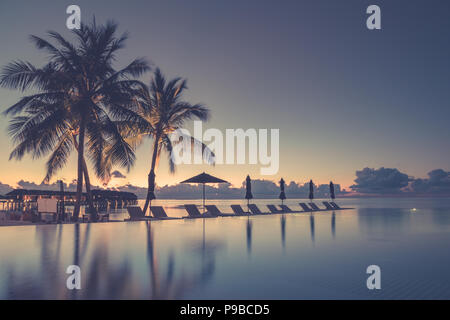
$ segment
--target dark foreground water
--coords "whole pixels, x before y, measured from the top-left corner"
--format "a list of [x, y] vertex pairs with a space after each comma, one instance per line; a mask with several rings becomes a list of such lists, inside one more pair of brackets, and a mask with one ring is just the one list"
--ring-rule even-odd
[[[337, 201], [342, 205], [354, 207], [356, 210], [264, 216], [170, 221], [8, 227], [0, 227], [0, 299], [36, 298], [41, 299], [244, 299], [444, 299], [450, 299], [450, 199], [347, 199]], [[71, 290], [66, 289], [66, 267], [74, 264], [80, 266], [82, 290]], [[368, 290], [366, 268], [370, 265], [378, 265], [381, 269], [381, 290]], [[178, 206], [186, 201], [161, 201], [171, 215], [184, 215]], [[209, 202], [219, 204], [222, 209], [239, 201], [222, 200]], [[298, 201], [289, 199], [288, 204], [296, 209]], [[260, 205], [277, 201], [255, 201]]]

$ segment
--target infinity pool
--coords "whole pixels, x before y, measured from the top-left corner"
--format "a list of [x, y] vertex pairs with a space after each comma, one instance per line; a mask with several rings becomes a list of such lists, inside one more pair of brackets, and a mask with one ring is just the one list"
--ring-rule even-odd
[[[90, 224], [0, 227], [0, 299], [278, 299], [450, 299], [450, 199], [344, 199], [337, 203], [355, 210], [248, 217], [142, 222], [117, 222]], [[67, 290], [66, 285], [66, 267], [77, 264], [81, 269], [81, 290]], [[370, 265], [378, 265], [381, 269], [381, 290], [368, 290], [366, 268]], [[186, 201], [160, 200], [158, 204], [165, 205], [170, 216], [182, 215], [179, 206]], [[220, 200], [211, 202], [219, 205], [222, 210], [239, 201]], [[298, 200], [290, 200], [286, 203], [295, 209], [298, 205]], [[264, 204], [277, 201], [254, 201], [262, 208]]]

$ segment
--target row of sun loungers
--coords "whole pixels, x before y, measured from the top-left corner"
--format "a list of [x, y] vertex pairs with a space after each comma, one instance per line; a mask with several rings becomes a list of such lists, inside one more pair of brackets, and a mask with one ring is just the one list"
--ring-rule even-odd
[[312, 203], [307, 204], [305, 203], [299, 203], [302, 210], [297, 211], [290, 208], [286, 205], [280, 205], [280, 210], [274, 205], [267, 205], [270, 212], [263, 212], [254, 204], [248, 204], [248, 211], [246, 211], [239, 205], [231, 205], [231, 208], [234, 214], [228, 213], [223, 213], [214, 205], [206, 205], [207, 213], [206, 211], [203, 215], [195, 204], [188, 204], [184, 205], [187, 212], [188, 216], [180, 218], [168, 217], [163, 207], [159, 206], [151, 206], [150, 209], [153, 216], [145, 216], [141, 208], [137, 206], [132, 206], [126, 207], [131, 218], [127, 221], [154, 220], [166, 220], [188, 218], [188, 219], [203, 218], [228, 217], [233, 216], [264, 215], [287, 213], [295, 213], [321, 211], [349, 209], [350, 208], [341, 208], [334, 202], [324, 202], [325, 209], [319, 208], [316, 204]]

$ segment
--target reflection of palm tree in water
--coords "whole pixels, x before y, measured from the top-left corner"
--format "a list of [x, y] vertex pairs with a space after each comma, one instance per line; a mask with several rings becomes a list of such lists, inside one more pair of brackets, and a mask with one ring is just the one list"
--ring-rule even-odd
[[[81, 239], [80, 232], [80, 225], [81, 224], [78, 223], [74, 224], [74, 249], [73, 264], [81, 267], [83, 261], [86, 254], [88, 244], [89, 240], [90, 228], [90, 223], [86, 224], [86, 226], [84, 236], [83, 246], [81, 249], [81, 255], [80, 252], [80, 243]], [[71, 290], [71, 295], [72, 299], [77, 297], [78, 290]]]
[[[65, 285], [61, 285], [60, 281], [62, 279], [66, 280], [67, 275], [65, 273], [67, 266], [60, 264], [62, 238], [62, 234], [64, 225], [61, 224], [54, 226], [45, 226], [36, 229], [41, 236], [41, 275], [46, 275], [44, 279], [45, 285], [41, 286], [42, 293], [39, 294], [39, 298], [43, 298], [45, 293], [49, 293], [45, 288], [52, 288], [50, 292], [53, 296], [60, 297], [65, 296], [68, 292]], [[80, 253], [80, 224], [74, 224], [74, 252], [72, 264], [81, 266], [87, 247], [89, 236], [90, 225], [88, 223], [84, 235], [83, 246]], [[49, 238], [49, 231], [55, 230], [55, 227], [58, 231], [56, 241]], [[52, 256], [48, 247], [48, 246], [55, 243], [56, 247]], [[76, 294], [78, 290], [71, 290], [70, 293], [72, 298], [76, 298]], [[62, 277], [58, 276], [63, 273]]]
[[[40, 287], [44, 287], [49, 286], [57, 291], [62, 291], [56, 289], [58, 283], [58, 276], [61, 272], [59, 265], [60, 252], [61, 248], [62, 228], [62, 224], [57, 226], [44, 226], [41, 228], [36, 228], [36, 234], [39, 236], [41, 245], [40, 256], [41, 261], [40, 263], [41, 271], [40, 273], [42, 281], [43, 282]], [[47, 293], [40, 289], [39, 298], [45, 298], [46, 294]], [[52, 243], [56, 243], [56, 248], [50, 248]], [[56, 239], [54, 239], [55, 231], [57, 231]]]
[[150, 273], [151, 287], [152, 291], [150, 295], [150, 299], [175, 299], [181, 297], [185, 292], [199, 284], [205, 283], [212, 275], [214, 271], [214, 256], [209, 254], [217, 248], [206, 243], [204, 229], [205, 231], [205, 226], [203, 223], [203, 238], [201, 246], [202, 264], [200, 273], [191, 277], [187, 277], [183, 274], [174, 281], [175, 263], [173, 252], [169, 253], [167, 272], [164, 283], [161, 283], [159, 273], [158, 262], [155, 247], [154, 233], [152, 230], [150, 221], [146, 221], [147, 235], [147, 256], [150, 269]]
[[285, 249], [286, 243], [286, 218], [284, 214], [283, 214], [280, 219], [281, 227], [281, 235], [282, 245], [283, 249]]
[[82, 291], [83, 295], [82, 299], [96, 299], [104, 297], [108, 299], [120, 299], [126, 297], [128, 293], [132, 293], [132, 288], [130, 288], [132, 281], [130, 280], [131, 270], [129, 263], [129, 259], [126, 258], [117, 266], [109, 264], [108, 247], [108, 243], [103, 243], [96, 247], [92, 255], [92, 259], [87, 272], [85, 290]]
[[[71, 251], [69, 259], [61, 262], [61, 252], [64, 248], [62, 228], [68, 229], [69, 225], [47, 226], [39, 226], [37, 234], [41, 237], [40, 253], [41, 257], [39, 277], [42, 281], [33, 280], [34, 285], [30, 288], [29, 280], [25, 281], [23, 275], [11, 265], [8, 275], [7, 286], [8, 298], [51, 299], [100, 299], [141, 298], [149, 297], [143, 292], [139, 294], [133, 286], [132, 272], [130, 263], [131, 259], [125, 256], [119, 263], [109, 262], [108, 247], [110, 241], [94, 241], [95, 247], [89, 248], [89, 236], [91, 227], [87, 224], [83, 234], [83, 225], [74, 224], [72, 237], [68, 238]], [[167, 267], [163, 268], [166, 274], [163, 278], [159, 276], [160, 270], [155, 248], [154, 235], [148, 222], [147, 227], [147, 254], [151, 279], [151, 290], [150, 299], [174, 299], [182, 296], [191, 289], [206, 282], [213, 275], [215, 257], [210, 253], [216, 250], [217, 246], [212, 245], [204, 239], [201, 247], [202, 259], [202, 268], [189, 277], [183, 274], [175, 278], [175, 260], [172, 251], [169, 255]], [[65, 274], [66, 268], [71, 264], [79, 265], [81, 269], [82, 290], [67, 290], [66, 281], [69, 275]]]
[[89, 242], [90, 231], [91, 225], [90, 223], [85, 224], [86, 228], [85, 229], [84, 236], [83, 245], [80, 253], [80, 243], [81, 239], [80, 232], [80, 224], [76, 223], [75, 225], [74, 223], [74, 256], [73, 260], [75, 265], [80, 265], [83, 261], [87, 251], [87, 247]]
[[[79, 261], [79, 251], [80, 233], [79, 229], [80, 227], [78, 223], [77, 222], [74, 226], [74, 245], [73, 254], [74, 252], [73, 260], [73, 264], [77, 266], [80, 266]], [[72, 299], [76, 299], [78, 290], [71, 290], [70, 293], [70, 295]]]
[[75, 238], [74, 245], [74, 255], [73, 259], [74, 263], [82, 268], [82, 279], [84, 274], [86, 278], [86, 282], [82, 282], [82, 290], [71, 290], [71, 298], [94, 299], [102, 298], [113, 299], [123, 298], [127, 293], [127, 289], [131, 283], [130, 276], [131, 272], [127, 258], [116, 268], [113, 264], [113, 268], [109, 262], [108, 249], [109, 241], [99, 242], [93, 250], [92, 256], [86, 268], [82, 267], [87, 253], [90, 236], [90, 232], [91, 224], [87, 223], [86, 226], [81, 248], [80, 224], [75, 224], [74, 234]]
[[[40, 269], [38, 272], [38, 278], [35, 285], [29, 286], [29, 284], [22, 282], [24, 277], [20, 275], [16, 275], [17, 269], [13, 267], [13, 264], [7, 267], [8, 271], [8, 275], [6, 285], [8, 294], [7, 299], [43, 299], [50, 298], [45, 288], [53, 288], [52, 293], [61, 291], [58, 287], [58, 276], [60, 273], [59, 261], [60, 251], [60, 247], [62, 232], [62, 225], [56, 226], [44, 226], [36, 227], [36, 243], [40, 243]], [[57, 242], [56, 249], [50, 245]], [[55, 238], [55, 232], [58, 231]], [[27, 270], [27, 273], [32, 273]]]
[[331, 230], [333, 238], [335, 238], [336, 230], [336, 218], [334, 210], [332, 213], [331, 220]]
[[151, 231], [151, 226], [150, 221], [146, 221], [147, 237], [147, 257], [149, 264], [150, 268], [152, 295], [152, 299], [157, 299], [158, 293], [157, 294], [157, 289], [159, 286], [157, 282], [158, 281], [157, 276], [158, 271], [157, 268], [158, 266], [154, 250], [154, 242], [153, 235]]
[[[59, 262], [61, 242], [62, 232], [62, 226], [61, 225], [57, 226], [46, 226], [43, 228], [37, 228], [37, 233], [41, 239], [41, 250], [40, 254], [41, 262], [41, 271], [42, 279], [45, 283], [45, 285], [49, 284], [53, 287], [56, 283], [58, 274], [60, 273]], [[56, 247], [55, 251], [54, 249], [49, 247], [52, 243], [55, 243], [54, 234], [55, 231], [57, 231]]]
[[74, 251], [73, 264], [79, 266], [79, 249], [80, 235], [80, 231], [79, 229], [80, 227], [78, 223], [77, 222], [74, 226]]
[[76, 298], [76, 290], [67, 290], [65, 282], [68, 276], [65, 272], [68, 265], [73, 264], [81, 266], [87, 248], [89, 231], [89, 223], [87, 226], [83, 243], [80, 255], [80, 226], [74, 223], [74, 238], [73, 255], [72, 259], [69, 263], [61, 264], [61, 250], [63, 242], [63, 228], [67, 228], [70, 226], [60, 224], [49, 226], [40, 226], [36, 227], [36, 233], [40, 247], [40, 270], [37, 285], [30, 289], [28, 285], [24, 287], [16, 282], [15, 270], [11, 268], [8, 286], [10, 286], [11, 298], [17, 297], [21, 298], [42, 299], [66, 298], [68, 294], [70, 298]]
[[311, 212], [310, 217], [310, 222], [311, 238], [314, 245], [315, 239], [315, 229], [314, 216]]

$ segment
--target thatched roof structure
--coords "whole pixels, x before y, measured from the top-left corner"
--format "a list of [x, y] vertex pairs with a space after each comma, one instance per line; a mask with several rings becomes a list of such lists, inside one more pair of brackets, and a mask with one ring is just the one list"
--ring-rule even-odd
[[[76, 197], [76, 192], [67, 191], [61, 192], [62, 191], [42, 190], [35, 190], [19, 189], [15, 189], [5, 195], [5, 198], [12, 199], [17, 199], [24, 196], [62, 196], [60, 195]], [[137, 200], [137, 197], [134, 193], [108, 190], [95, 189], [91, 191], [94, 201], [105, 200]], [[83, 193], [83, 196], [86, 196], [86, 193]]]

